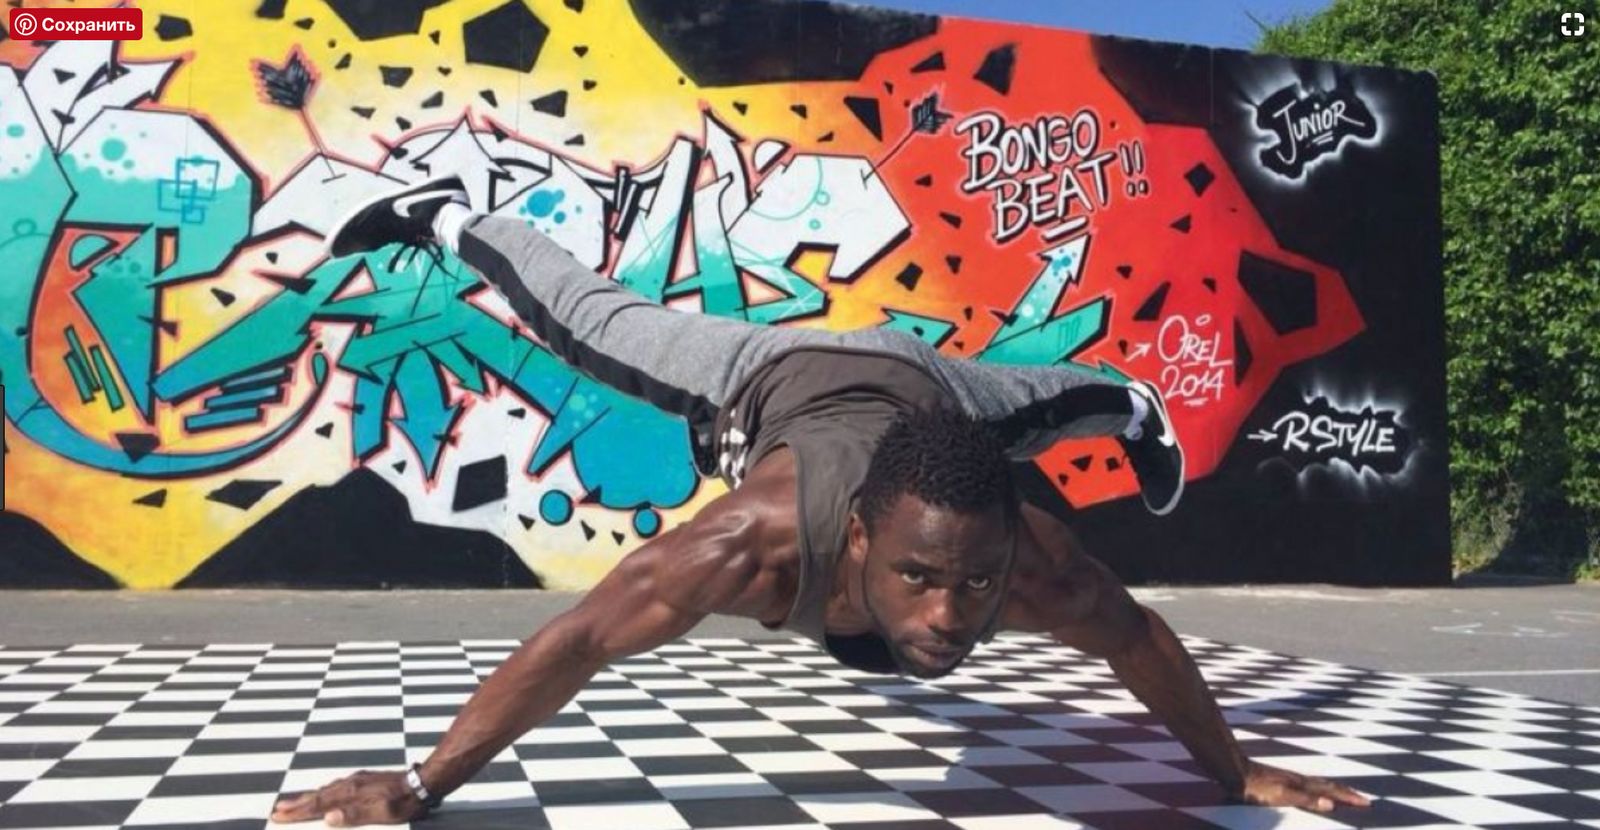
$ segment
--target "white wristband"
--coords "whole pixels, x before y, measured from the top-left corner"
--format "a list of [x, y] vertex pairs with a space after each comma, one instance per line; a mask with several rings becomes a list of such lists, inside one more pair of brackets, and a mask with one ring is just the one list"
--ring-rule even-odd
[[408, 770], [406, 774], [406, 781], [414, 796], [426, 807], [430, 809], [438, 806], [441, 800], [432, 795], [423, 783], [420, 774], [420, 764], [414, 763]]

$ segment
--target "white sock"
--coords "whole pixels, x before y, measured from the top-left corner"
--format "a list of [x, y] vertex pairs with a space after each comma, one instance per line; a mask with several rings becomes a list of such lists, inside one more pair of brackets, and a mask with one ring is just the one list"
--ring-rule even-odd
[[460, 235], [466, 223], [474, 214], [466, 203], [464, 197], [456, 197], [440, 208], [433, 221], [432, 228], [436, 239], [452, 253], [459, 254]]
[[1128, 427], [1122, 432], [1123, 436], [1130, 440], [1138, 440], [1142, 435], [1142, 425], [1150, 410], [1150, 404], [1143, 395], [1135, 388], [1129, 388], [1133, 411]]

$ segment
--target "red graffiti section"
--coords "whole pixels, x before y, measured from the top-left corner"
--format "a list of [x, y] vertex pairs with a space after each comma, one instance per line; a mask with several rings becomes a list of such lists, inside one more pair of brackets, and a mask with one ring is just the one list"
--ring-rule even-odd
[[[1361, 332], [1364, 323], [1339, 272], [1281, 247], [1203, 128], [1146, 123], [1096, 68], [1088, 35], [948, 20], [936, 35], [877, 57], [857, 84], [805, 87], [799, 97], [822, 113], [812, 152], [844, 151], [872, 157], [911, 223], [912, 237], [857, 286], [831, 288], [835, 301], [866, 290], [878, 305], [949, 321], [957, 327], [940, 347], [951, 355], [979, 358], [1041, 271], [1045, 252], [1085, 234], [1089, 240], [1079, 279], [1062, 293], [1052, 313], [1058, 315], [1102, 296], [1111, 300], [1105, 333], [1070, 357], [1079, 363], [1111, 367], [1157, 385], [1165, 396], [1187, 456], [1190, 480], [1215, 471], [1244, 422], [1283, 368], [1326, 352]], [[1105, 440], [1064, 442], [1037, 460], [1068, 501], [1081, 506], [1135, 493], [1137, 484], [1116, 442]], [[949, 118], [937, 134], [917, 134], [917, 106], [931, 95]], [[883, 140], [876, 149], [870, 136], [875, 116]]]

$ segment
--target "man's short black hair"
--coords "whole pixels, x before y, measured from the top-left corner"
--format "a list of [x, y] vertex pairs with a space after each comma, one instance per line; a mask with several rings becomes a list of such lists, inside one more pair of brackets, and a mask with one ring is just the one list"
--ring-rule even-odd
[[898, 416], [876, 447], [860, 495], [860, 512], [869, 532], [901, 496], [909, 494], [931, 505], [966, 513], [979, 513], [1000, 506], [1008, 524], [1014, 528], [1019, 512], [1018, 496], [1003, 444], [987, 425], [952, 408], [916, 409]]

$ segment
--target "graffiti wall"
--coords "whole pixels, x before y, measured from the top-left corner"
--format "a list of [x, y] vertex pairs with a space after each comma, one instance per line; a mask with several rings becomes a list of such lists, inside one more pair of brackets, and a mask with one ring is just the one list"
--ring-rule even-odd
[[321, 241], [347, 207], [375, 193], [446, 172], [462, 175], [477, 203], [546, 231], [583, 261], [656, 303], [773, 326], [898, 328], [963, 359], [1020, 364], [1078, 363], [1156, 382], [1166, 397], [1188, 456], [1189, 495], [1173, 516], [1144, 514], [1128, 464], [1113, 440], [1064, 442], [1022, 469], [1028, 496], [1073, 521], [1092, 549], [1131, 580], [1306, 580], [1428, 582], [1449, 576], [1435, 87], [1430, 77], [1028, 27], [777, 0], [148, 0], [142, 41], [0, 42], [0, 382], [4, 382], [5, 510], [0, 515], [0, 584], [15, 586], [588, 586], [630, 550], [686, 518], [723, 489], [695, 476], [686, 424], [567, 368], [460, 261], [388, 251], [329, 260]]

